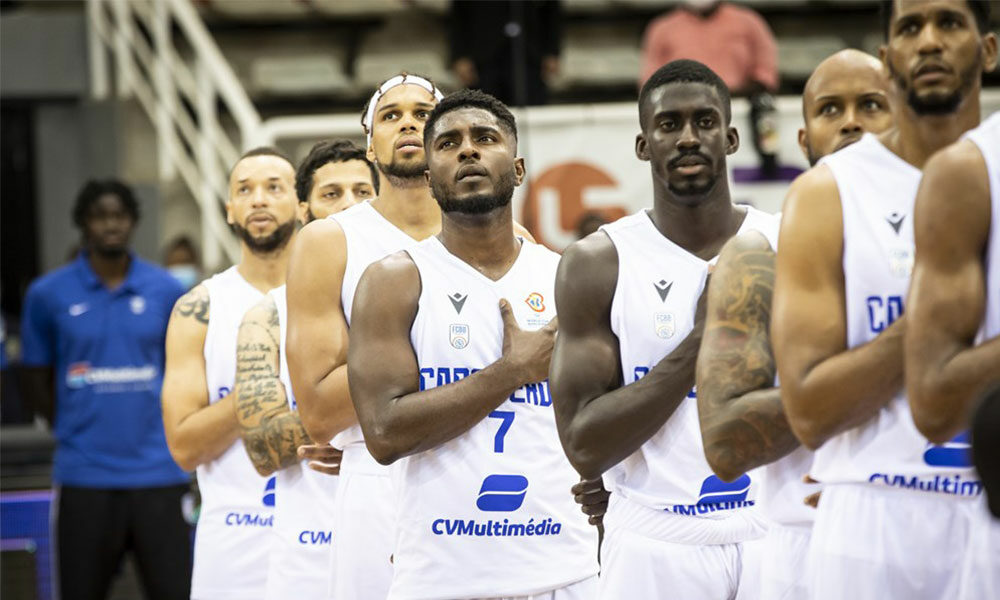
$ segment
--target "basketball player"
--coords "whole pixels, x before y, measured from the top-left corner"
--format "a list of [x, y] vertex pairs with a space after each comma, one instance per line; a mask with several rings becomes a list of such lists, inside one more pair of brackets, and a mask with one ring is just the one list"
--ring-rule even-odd
[[[751, 231], [736, 236], [723, 247], [710, 285], [704, 337], [699, 352], [696, 375], [701, 431], [709, 466], [724, 481], [732, 481], [751, 469], [767, 465], [760, 473], [762, 481], [761, 505], [772, 523], [759, 549], [759, 597], [771, 600], [805, 598], [805, 560], [814, 513], [803, 501], [817, 490], [801, 481], [811, 465], [812, 453], [799, 445], [787, 423], [775, 383], [776, 372], [769, 334], [776, 240], [762, 232]], [[810, 163], [859, 140], [863, 132], [879, 133], [891, 125], [886, 78], [878, 59], [857, 50], [842, 50], [820, 63], [807, 82], [803, 94], [804, 128], [799, 131], [800, 146]]]
[[442, 233], [372, 265], [362, 277], [355, 296], [349, 359], [350, 392], [370, 451], [381, 464], [394, 464], [397, 527], [391, 600], [501, 598], [583, 599], [592, 597], [596, 586], [596, 532], [576, 509], [568, 489], [578, 480], [560, 447], [546, 379], [556, 327], [552, 288], [559, 255], [515, 237], [510, 200], [524, 177], [523, 159], [516, 158], [517, 124], [507, 108], [494, 97], [467, 89], [446, 97], [433, 111], [424, 131], [430, 185], [442, 211]]
[[177, 301], [168, 326], [166, 342], [166, 364], [162, 396], [164, 425], [168, 445], [175, 460], [185, 470], [196, 469], [203, 502], [196, 532], [191, 597], [196, 600], [227, 598], [264, 598], [274, 501], [274, 481], [257, 474], [243, 447], [235, 411], [234, 382], [237, 354], [237, 330], [244, 313], [284, 280], [288, 253], [286, 249], [295, 229], [296, 198], [294, 188], [295, 169], [276, 149], [260, 148], [246, 153], [234, 166], [230, 174], [227, 219], [241, 239], [241, 262], [195, 287]]
[[[995, 113], [977, 128], [964, 135], [962, 140], [935, 155], [925, 166], [914, 209], [914, 231], [916, 254], [909, 298], [909, 321], [904, 342], [906, 381], [912, 415], [917, 429], [933, 442], [943, 444], [970, 428], [970, 417], [978, 401], [1000, 381], [1000, 181], [1000, 113]], [[981, 577], [963, 582], [970, 597], [996, 597], [1000, 592], [1000, 522], [990, 518], [983, 508], [980, 525], [973, 526], [972, 573]], [[989, 545], [976, 547], [981, 537]], [[989, 473], [982, 473], [984, 484]]]
[[986, 31], [988, 6], [981, 2], [929, 0], [893, 3], [888, 12], [888, 44], [880, 51], [892, 81], [895, 126], [877, 137], [870, 136], [826, 158], [792, 184], [786, 200], [777, 259], [772, 330], [785, 413], [796, 438], [816, 452], [810, 475], [825, 484], [810, 544], [808, 588], [812, 598], [959, 598], [965, 550], [981, 486], [963, 449], [932, 446], [915, 428], [903, 389], [903, 313], [913, 256], [912, 211], [922, 167], [930, 156], [979, 123], [980, 72], [993, 68], [997, 52], [996, 36]]
[[[286, 319], [285, 290], [284, 286], [272, 290], [244, 316], [238, 335], [236, 378], [236, 411], [245, 448], [257, 471], [265, 477], [277, 472], [276, 485], [281, 497], [275, 508], [273, 548], [270, 557], [266, 597], [276, 599], [293, 597], [304, 599], [326, 598], [329, 592], [332, 537], [330, 523], [338, 479], [314, 472], [301, 461], [300, 453], [331, 467], [339, 465], [341, 453], [328, 444], [314, 446], [302, 427], [288, 383], [283, 340]], [[324, 141], [315, 145], [296, 171], [296, 183], [300, 221], [307, 223], [375, 197], [377, 177], [363, 150], [348, 141]]]
[[731, 125], [729, 90], [714, 72], [696, 61], [678, 60], [661, 67], [643, 86], [638, 104], [641, 130], [636, 139], [637, 158], [651, 162], [655, 206], [626, 217], [571, 245], [561, 259], [555, 290], [560, 321], [550, 376], [561, 440], [571, 463], [587, 481], [603, 475], [611, 491], [602, 550], [601, 598], [640, 598], [669, 591], [678, 598], [732, 598], [739, 589], [741, 542], [762, 536], [764, 524], [751, 507], [754, 502], [750, 479], [746, 474], [730, 485], [713, 475], [704, 457], [694, 393], [695, 362], [702, 335], [706, 283], [709, 267], [726, 241], [740, 230], [774, 231], [777, 219], [754, 209], [731, 204], [725, 157], [739, 149], [738, 133]]

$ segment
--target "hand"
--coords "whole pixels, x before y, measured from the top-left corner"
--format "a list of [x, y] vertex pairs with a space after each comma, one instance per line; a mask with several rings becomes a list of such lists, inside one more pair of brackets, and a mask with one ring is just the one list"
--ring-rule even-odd
[[602, 524], [604, 515], [607, 511], [610, 492], [604, 488], [602, 478], [591, 480], [583, 480], [571, 487], [571, 491], [574, 495], [574, 501], [581, 505], [581, 511], [589, 517], [588, 522], [595, 526]]
[[549, 367], [554, 344], [554, 340], [558, 325], [557, 318], [553, 318], [548, 324], [536, 331], [522, 331], [518, 325], [509, 302], [505, 298], [499, 302], [504, 329], [503, 349], [500, 360], [508, 364], [518, 376], [522, 384], [543, 381], [548, 377]]
[[343, 453], [342, 451], [327, 444], [311, 444], [299, 446], [297, 450], [298, 457], [303, 460], [308, 460], [308, 466], [315, 471], [329, 475], [339, 475], [340, 471], [340, 465]]
[[478, 82], [478, 73], [474, 62], [468, 58], [458, 58], [453, 65], [453, 69], [460, 83], [465, 87], [470, 87], [474, 85]]

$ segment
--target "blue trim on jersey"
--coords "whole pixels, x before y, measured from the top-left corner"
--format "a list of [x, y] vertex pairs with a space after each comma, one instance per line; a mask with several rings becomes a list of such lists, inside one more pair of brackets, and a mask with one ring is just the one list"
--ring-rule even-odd
[[55, 483], [82, 487], [129, 488], [169, 485], [186, 482], [188, 477], [173, 461], [166, 446], [160, 404], [167, 323], [174, 303], [184, 292], [180, 284], [166, 271], [133, 255], [124, 283], [115, 290], [109, 290], [92, 270], [85, 252], [81, 252], [75, 261], [38, 278], [31, 284], [25, 298], [22, 327], [25, 366], [53, 366], [55, 379], [56, 401], [54, 432], [57, 440], [53, 474]]

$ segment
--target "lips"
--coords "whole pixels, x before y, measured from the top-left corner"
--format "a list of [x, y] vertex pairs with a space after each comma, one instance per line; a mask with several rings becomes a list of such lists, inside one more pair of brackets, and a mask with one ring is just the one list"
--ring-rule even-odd
[[456, 174], [456, 181], [460, 181], [469, 177], [482, 176], [488, 175], [488, 171], [483, 167], [477, 164], [471, 164], [460, 167]]
[[671, 160], [668, 164], [668, 168], [673, 169], [682, 169], [685, 171], [696, 171], [698, 167], [707, 167], [710, 161], [705, 157], [699, 154], [686, 154]]
[[919, 78], [926, 75], [943, 74], [947, 74], [951, 70], [944, 65], [936, 63], [927, 63], [920, 66], [914, 71], [914, 77]]
[[246, 220], [246, 225], [262, 225], [271, 222], [275, 221], [274, 217], [266, 213], [254, 213], [249, 216]]
[[419, 138], [413, 137], [404, 137], [399, 140], [396, 145], [396, 149], [418, 150], [423, 148], [423, 143]]

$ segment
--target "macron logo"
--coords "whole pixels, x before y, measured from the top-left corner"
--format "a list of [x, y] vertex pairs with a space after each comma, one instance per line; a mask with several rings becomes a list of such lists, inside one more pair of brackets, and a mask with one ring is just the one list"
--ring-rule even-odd
[[659, 282], [654, 282], [654, 286], [662, 302], [664, 302], [668, 295], [672, 286], [672, 282], [667, 282], [661, 279]]
[[886, 217], [886, 220], [891, 227], [893, 228], [894, 232], [898, 235], [902, 224], [905, 219], [906, 215], [894, 211]]
[[496, 512], [511, 512], [520, 508], [525, 497], [529, 481], [521, 475], [508, 475], [494, 474], [486, 477], [483, 482], [477, 500], [477, 506], [481, 511]]
[[456, 292], [448, 297], [456, 311], [457, 314], [460, 314], [462, 310], [467, 299], [467, 294], [463, 295]]

